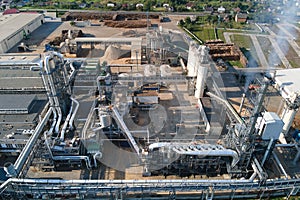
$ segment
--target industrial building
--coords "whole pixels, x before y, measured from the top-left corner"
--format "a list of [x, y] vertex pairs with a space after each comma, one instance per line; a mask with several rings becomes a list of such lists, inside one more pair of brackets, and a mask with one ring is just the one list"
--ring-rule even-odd
[[6, 52], [19, 43], [19, 42], [44, 23], [44, 18], [42, 14], [32, 13], [20, 13], [16, 14], [4, 15], [0, 16], [0, 26], [2, 27], [0, 30], [0, 53], [4, 53]]
[[[157, 199], [173, 199], [179, 197], [191, 199], [210, 199], [269, 198], [275, 196], [289, 196], [299, 195], [300, 190], [299, 151], [299, 135], [291, 134], [290, 126], [299, 107], [298, 80], [293, 78], [298, 71], [289, 72], [278, 70], [271, 78], [259, 73], [252, 81], [257, 87], [243, 95], [242, 101], [239, 106], [247, 109], [247, 115], [243, 116], [229, 102], [226, 96], [228, 86], [222, 81], [228, 73], [220, 73], [210, 56], [208, 47], [193, 43], [186, 35], [166, 30], [150, 30], [138, 40], [129, 38], [123, 40], [130, 47], [127, 59], [134, 62], [113, 64], [112, 57], [102, 57], [67, 59], [60, 53], [52, 51], [41, 55], [7, 55], [7, 59], [0, 69], [14, 77], [26, 78], [32, 81], [39, 76], [40, 80], [23, 87], [19, 85], [1, 90], [0, 101], [5, 101], [1, 107], [1, 131], [5, 133], [0, 141], [3, 160], [1, 171], [3, 183], [0, 187], [0, 196], [5, 199], [28, 198], [32, 199], [45, 198], [91, 198], [126, 199], [134, 198]], [[69, 38], [65, 45], [74, 44], [81, 51], [83, 43], [88, 51], [94, 51], [94, 44], [101, 43], [103, 51], [113, 53], [120, 52], [122, 40], [118, 38], [104, 41], [98, 38], [79, 39]], [[268, 110], [264, 100], [270, 88], [281, 92], [283, 111], [276, 113]], [[11, 150], [16, 147], [16, 140], [22, 138], [24, 142], [17, 152]], [[22, 103], [16, 100], [7, 103], [7, 99], [17, 98], [21, 93], [25, 99]], [[12, 118], [18, 123], [7, 122]], [[32, 91], [29, 96], [27, 90]]]

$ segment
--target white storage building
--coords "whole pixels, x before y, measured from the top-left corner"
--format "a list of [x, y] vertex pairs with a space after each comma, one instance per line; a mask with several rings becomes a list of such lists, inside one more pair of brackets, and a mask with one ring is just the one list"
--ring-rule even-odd
[[44, 23], [44, 17], [42, 14], [34, 13], [18, 13], [20, 14], [16, 14], [4, 15], [0, 16], [0, 54], [6, 52], [18, 43], [23, 39], [24, 33], [29, 34], [39, 27], [41, 25]]

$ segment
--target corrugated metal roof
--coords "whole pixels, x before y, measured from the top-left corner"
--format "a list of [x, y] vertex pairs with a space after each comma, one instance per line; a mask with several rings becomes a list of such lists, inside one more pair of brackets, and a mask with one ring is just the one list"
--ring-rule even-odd
[[3, 110], [3, 111], [13, 109], [23, 109], [27, 110], [29, 106], [36, 97], [36, 95], [12, 95], [9, 94], [5, 95], [0, 95], [0, 111]]
[[41, 14], [27, 13], [19, 13], [21, 14], [16, 14], [6, 15], [0, 16], [0, 27], [2, 27], [0, 30], [0, 42], [7, 38], [15, 33], [25, 25], [31, 22], [42, 15]]
[[297, 69], [292, 69], [276, 70], [276, 74], [275, 79], [276, 83], [279, 87], [284, 88], [284, 90], [287, 94], [285, 95], [292, 95], [293, 92], [300, 92], [300, 78], [299, 80], [300, 74], [300, 68], [295, 68]]

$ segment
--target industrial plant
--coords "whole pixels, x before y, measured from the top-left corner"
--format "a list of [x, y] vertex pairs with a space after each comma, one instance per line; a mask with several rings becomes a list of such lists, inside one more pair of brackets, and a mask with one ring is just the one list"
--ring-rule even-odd
[[[199, 45], [183, 32], [159, 28], [149, 29], [144, 34], [134, 37], [77, 37], [79, 33], [72, 30], [64, 31], [64, 39], [56, 49], [52, 47], [41, 53], [6, 53], [0, 55], [0, 179], [2, 183], [0, 187], [0, 196], [4, 199], [55, 199], [71, 198], [138, 199], [213, 199], [268, 198], [277, 196], [290, 197], [300, 194], [300, 172], [299, 168], [300, 148], [300, 133], [291, 128], [300, 104], [299, 93], [300, 83], [298, 79], [299, 69], [269, 69], [262, 72], [252, 72], [250, 77], [245, 74], [244, 90], [236, 91], [229, 83], [239, 81], [237, 76], [225, 72], [215, 64], [216, 60], [210, 53], [209, 45]], [[225, 57], [240, 57], [231, 45], [220, 44], [211, 46], [218, 56], [226, 49]], [[40, 16], [36, 15], [36, 23], [42, 23]], [[269, 104], [277, 106], [277, 111], [270, 109]], [[240, 100], [234, 101], [234, 97]]]

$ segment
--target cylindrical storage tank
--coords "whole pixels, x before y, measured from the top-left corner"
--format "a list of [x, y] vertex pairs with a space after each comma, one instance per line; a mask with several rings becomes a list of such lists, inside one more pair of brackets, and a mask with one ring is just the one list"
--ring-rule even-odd
[[144, 65], [144, 75], [148, 77], [149, 76], [155, 76], [156, 74], [156, 67], [153, 65]]
[[297, 112], [297, 110], [295, 109], [291, 109], [287, 106], [285, 106], [285, 108], [282, 112], [282, 118], [281, 116], [283, 123], [284, 121], [283, 131], [281, 132], [286, 135], [288, 133], [291, 126], [294, 120], [295, 116]]
[[111, 116], [109, 115], [102, 115], [98, 116], [100, 117], [100, 123], [102, 127], [107, 127], [111, 125], [112, 119], [111, 121]]
[[171, 74], [171, 67], [168, 65], [161, 65], [160, 67], [161, 75], [162, 77], [166, 76], [170, 76]]
[[186, 76], [192, 77], [196, 77], [197, 75], [197, 70], [199, 63], [199, 55], [198, 50], [196, 46], [196, 44], [192, 43], [189, 48], [188, 60], [187, 65], [188, 75]]
[[4, 170], [7, 174], [5, 175], [8, 177], [16, 177], [17, 175], [15, 168], [13, 164], [9, 162], [8, 162], [4, 164]]
[[205, 82], [207, 75], [207, 67], [205, 66], [199, 66], [198, 68], [196, 84], [195, 96], [196, 98], [200, 98], [203, 97], [203, 94], [205, 86]]

